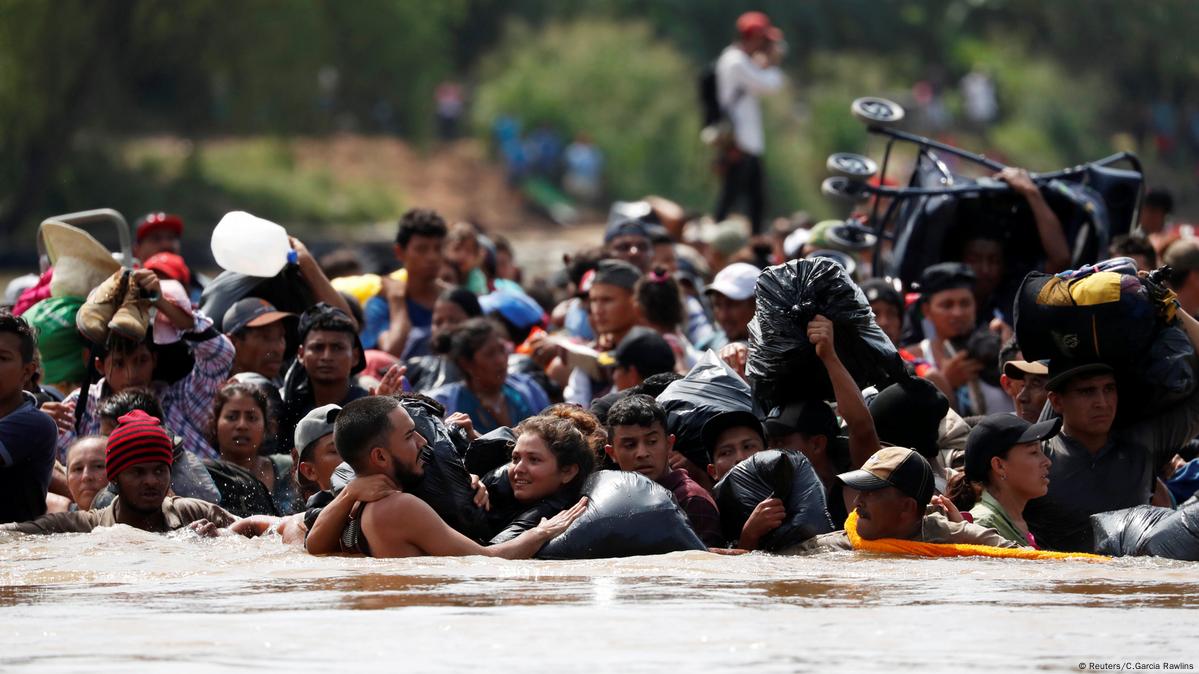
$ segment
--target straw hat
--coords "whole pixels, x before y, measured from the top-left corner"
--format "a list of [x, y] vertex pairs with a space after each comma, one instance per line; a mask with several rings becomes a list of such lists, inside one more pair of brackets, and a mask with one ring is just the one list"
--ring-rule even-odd
[[87, 297], [89, 292], [120, 269], [121, 265], [113, 257], [110, 251], [86, 231], [64, 223], [47, 222], [42, 224], [40, 230], [48, 256], [55, 269], [51, 284], [51, 295], [55, 297]]

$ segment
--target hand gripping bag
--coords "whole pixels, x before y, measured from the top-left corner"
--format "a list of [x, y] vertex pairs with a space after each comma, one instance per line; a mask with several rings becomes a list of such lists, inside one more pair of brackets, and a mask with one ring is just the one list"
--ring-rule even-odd
[[835, 529], [827, 510], [824, 487], [807, 458], [799, 451], [767, 450], [756, 454], [738, 464], [716, 484], [713, 491], [721, 517], [723, 535], [730, 541], [738, 540], [743, 526], [755, 507], [767, 498], [776, 497], [783, 501], [787, 517], [781, 525], [761, 539], [763, 548], [770, 551], [776, 551]]
[[798, 398], [834, 400], [833, 391], [825, 369], [807, 338], [807, 325], [815, 315], [822, 315], [834, 322], [836, 353], [860, 387], [888, 385], [904, 372], [902, 361], [895, 347], [877, 325], [865, 295], [840, 266], [831, 260], [830, 259], [795, 260], [764, 270], [757, 280], [755, 315], [749, 325], [750, 340], [746, 374], [754, 384], [754, 393], [765, 407], [773, 407]]

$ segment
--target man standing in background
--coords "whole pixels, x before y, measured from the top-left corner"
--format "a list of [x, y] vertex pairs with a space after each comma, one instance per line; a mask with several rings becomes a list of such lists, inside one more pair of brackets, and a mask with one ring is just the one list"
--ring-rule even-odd
[[747, 201], [747, 214], [755, 234], [761, 233], [765, 196], [762, 160], [765, 144], [759, 95], [778, 91], [785, 81], [778, 65], [786, 51], [781, 31], [771, 24], [769, 17], [760, 12], [746, 12], [736, 21], [737, 41], [724, 49], [715, 66], [717, 97], [722, 111], [731, 127], [732, 137], [722, 157], [723, 184], [715, 215], [717, 222], [725, 219], [740, 195], [744, 195]]

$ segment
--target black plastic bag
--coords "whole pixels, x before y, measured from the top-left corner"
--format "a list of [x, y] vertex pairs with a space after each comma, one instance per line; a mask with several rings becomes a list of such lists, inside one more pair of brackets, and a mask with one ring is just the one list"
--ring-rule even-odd
[[1152, 529], [1146, 542], [1145, 553], [1154, 556], [1178, 560], [1199, 561], [1199, 502], [1191, 502], [1175, 510]]
[[1173, 509], [1144, 505], [1125, 509], [1094, 514], [1090, 516], [1093, 533], [1094, 549], [1096, 554], [1115, 556], [1136, 556], [1146, 554], [1144, 550], [1152, 530], [1165, 519], [1174, 513]]
[[807, 338], [807, 325], [814, 316], [823, 315], [834, 323], [836, 353], [858, 385], [863, 388], [872, 385], [882, 388], [903, 373], [903, 364], [896, 348], [877, 325], [866, 297], [841, 266], [828, 259], [792, 260], [764, 270], [757, 280], [755, 315], [749, 325], [749, 355], [746, 367], [747, 376], [754, 382], [754, 393], [765, 407], [775, 407], [797, 399], [834, 400], [832, 387], [825, 369]]
[[485, 540], [489, 529], [485, 511], [474, 504], [475, 490], [471, 488], [471, 479], [448, 428], [433, 408], [423, 401], [409, 398], [400, 401], [415, 423], [416, 431], [428, 442], [421, 452], [423, 475], [410, 492], [430, 505], [449, 526], [472, 539]]
[[824, 487], [807, 458], [799, 451], [767, 450], [758, 453], [739, 463], [715, 485], [713, 491], [721, 516], [723, 535], [732, 542], [740, 538], [742, 528], [755, 507], [764, 500], [773, 497], [780, 499], [784, 504], [786, 518], [779, 527], [762, 538], [762, 549], [775, 551], [834, 530], [827, 508]]
[[465, 452], [464, 461], [467, 470], [472, 474], [481, 476], [509, 462], [516, 437], [512, 429], [507, 427], [499, 427], [485, 434], [470, 442]]
[[535, 557], [543, 559], [590, 559], [662, 554], [675, 551], [708, 549], [692, 529], [686, 516], [669, 491], [639, 473], [603, 470], [590, 475], [580, 492], [591, 499], [586, 510], [565, 532], [542, 547]]
[[712, 417], [727, 411], [750, 411], [760, 418], [764, 416], [756, 406], [749, 384], [730, 368], [713, 351], [707, 351], [684, 378], [673, 382], [657, 397], [657, 401], [667, 413], [668, 432], [677, 436], [674, 448], [698, 466], [707, 466], [710, 462], [702, 437], [703, 426]]

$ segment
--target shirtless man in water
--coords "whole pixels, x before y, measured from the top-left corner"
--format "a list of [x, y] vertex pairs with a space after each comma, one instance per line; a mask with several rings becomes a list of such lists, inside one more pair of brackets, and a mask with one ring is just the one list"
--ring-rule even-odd
[[[398, 489], [412, 484], [423, 472], [420, 454], [427, 441], [416, 431], [414, 422], [395, 397], [371, 396], [348, 403], [338, 416], [335, 426], [335, 443], [343, 459], [353, 467], [360, 481], [369, 488], [345, 489], [324, 509], [313, 525], [307, 542], [309, 553], [358, 552], [375, 557], [452, 556], [481, 555], [514, 559], [532, 558], [544, 544], [564, 531], [586, 508], [586, 499], [507, 542], [487, 547], [480, 545], [452, 529], [422, 500]], [[352, 513], [355, 521], [350, 525], [357, 535], [357, 541], [348, 549], [338, 543], [342, 527]]]

